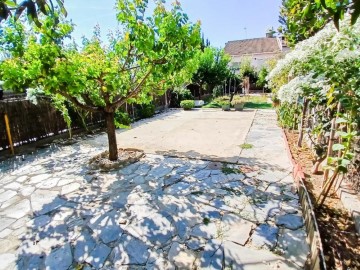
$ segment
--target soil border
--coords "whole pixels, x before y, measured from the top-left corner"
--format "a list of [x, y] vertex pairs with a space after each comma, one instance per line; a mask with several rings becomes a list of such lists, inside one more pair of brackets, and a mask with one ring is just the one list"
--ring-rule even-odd
[[297, 163], [293, 157], [290, 149], [288, 140], [286, 135], [284, 129], [282, 129], [282, 133], [286, 150], [288, 156], [291, 161], [293, 168], [293, 177], [299, 194], [300, 202], [302, 206], [302, 212], [305, 222], [307, 234], [307, 239], [310, 245], [310, 264], [305, 266], [305, 269], [314, 270], [325, 270], [327, 269], [325, 261], [325, 257], [321, 238], [318, 224], [316, 218], [314, 208], [308, 191], [304, 182], [305, 176], [301, 165]]

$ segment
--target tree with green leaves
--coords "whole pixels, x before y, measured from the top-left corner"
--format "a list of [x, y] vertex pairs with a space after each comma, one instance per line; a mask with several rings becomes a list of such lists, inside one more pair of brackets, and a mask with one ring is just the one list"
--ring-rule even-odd
[[244, 57], [241, 61], [239, 68], [239, 76], [242, 81], [245, 77], [248, 77], [251, 83], [256, 83], [257, 79], [257, 72], [254, 66], [252, 65], [251, 60], [249, 57]]
[[331, 19], [339, 30], [339, 21], [343, 18], [345, 13], [350, 12], [351, 14], [351, 24], [354, 24], [357, 20], [360, 14], [360, 0], [339, 0], [341, 1], [333, 0], [312, 0], [308, 1], [302, 0], [283, 0], [280, 12], [279, 21], [282, 25], [279, 30], [287, 39], [290, 45], [294, 45], [298, 42], [306, 39], [312, 36], [323, 28]]
[[64, 6], [64, 0], [55, 0], [57, 1], [49, 0], [25, 0], [18, 4], [16, 0], [0, 0], [0, 22], [14, 16], [17, 20], [26, 10], [26, 14], [30, 22], [35, 22], [36, 26], [41, 27], [42, 23], [40, 22], [38, 14], [41, 14], [49, 16], [54, 15], [57, 9], [60, 10], [63, 15], [66, 16], [67, 12]]
[[109, 148], [109, 160], [117, 160], [118, 155], [114, 119], [115, 111], [125, 103], [147, 103], [151, 101], [153, 96], [161, 94], [178, 80], [178, 75], [182, 73], [183, 69], [194, 56], [200, 47], [200, 25], [191, 23], [178, 2], [174, 3], [169, 11], [162, 2], [156, 1], [155, 7], [152, 11], [152, 16], [148, 16], [150, 11], [147, 0], [117, 0], [117, 18], [122, 27], [122, 31], [111, 36], [107, 45], [102, 44], [100, 40], [98, 30], [92, 39], [85, 41], [82, 48], [76, 45], [64, 45], [65, 38], [70, 36], [73, 26], [67, 23], [59, 22], [59, 16], [47, 16], [41, 28], [35, 29], [34, 35], [26, 35], [24, 55], [20, 56], [13, 55], [0, 63], [0, 80], [5, 81], [5, 87], [11, 89], [14, 85], [19, 86], [23, 83], [25, 87], [39, 88], [47, 95], [60, 102], [69, 101], [80, 109], [90, 112], [102, 113], [106, 120]]
[[199, 52], [197, 56], [198, 62], [198, 69], [194, 74], [192, 78], [193, 83], [199, 86], [201, 92], [206, 88], [211, 91], [218, 85], [222, 84], [227, 79], [230, 74], [230, 71], [228, 66], [231, 60], [229, 56], [225, 53], [223, 49], [219, 49], [212, 47], [206, 47], [203, 52]]
[[294, 45], [298, 42], [308, 38], [323, 28], [329, 19], [329, 15], [318, 1], [314, 0], [307, 1], [305, 0], [283, 0], [282, 5], [280, 10], [280, 14], [279, 21], [282, 25], [279, 30], [286, 38], [290, 45]]

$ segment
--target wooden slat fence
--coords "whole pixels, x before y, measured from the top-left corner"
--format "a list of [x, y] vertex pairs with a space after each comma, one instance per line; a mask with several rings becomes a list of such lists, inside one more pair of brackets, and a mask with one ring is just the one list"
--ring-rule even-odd
[[[37, 141], [41, 139], [61, 134], [67, 132], [68, 128], [60, 112], [56, 110], [47, 98], [40, 98], [37, 105], [33, 104], [29, 101], [25, 99], [25, 94], [17, 95], [11, 95], [4, 96], [4, 100], [0, 100], [0, 151], [10, 147], [7, 136], [4, 118], [4, 114], [7, 113], [10, 123], [10, 127], [12, 136], [13, 144], [17, 146]], [[91, 126], [96, 124], [100, 124], [104, 122], [104, 117], [100, 114], [92, 114], [88, 113], [85, 121], [87, 126]], [[165, 109], [168, 105], [168, 98], [169, 94], [156, 97], [153, 102], [157, 111]], [[131, 118], [135, 119], [137, 116], [137, 105], [124, 105], [120, 109], [127, 112]], [[76, 121], [72, 120], [72, 129], [84, 128], [80, 120]]]
[[[17, 146], [33, 142], [45, 138], [67, 132], [67, 126], [60, 112], [55, 109], [47, 99], [39, 99], [38, 104], [34, 105], [29, 101], [24, 99], [20, 100], [5, 99], [0, 102], [0, 150], [9, 148], [8, 137], [7, 139], [4, 117], [5, 112], [8, 115], [13, 143], [16, 147]], [[103, 121], [103, 117], [100, 115], [93, 115], [88, 116], [86, 120], [87, 125], [92, 125]], [[76, 121], [72, 123], [72, 129], [77, 129], [83, 127]]]

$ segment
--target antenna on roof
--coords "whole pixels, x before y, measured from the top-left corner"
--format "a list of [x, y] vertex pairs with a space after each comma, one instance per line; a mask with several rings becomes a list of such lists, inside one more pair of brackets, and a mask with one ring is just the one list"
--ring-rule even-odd
[[245, 39], [247, 39], [247, 27], [244, 27], [245, 35]]

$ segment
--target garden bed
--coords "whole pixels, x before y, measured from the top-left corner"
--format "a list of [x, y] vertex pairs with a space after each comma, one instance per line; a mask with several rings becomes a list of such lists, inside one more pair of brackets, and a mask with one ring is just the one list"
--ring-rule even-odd
[[[318, 223], [324, 251], [326, 264], [329, 269], [360, 269], [360, 241], [356, 233], [355, 225], [351, 216], [341, 203], [340, 199], [336, 196], [329, 196], [321, 209], [315, 207], [315, 214]], [[311, 172], [314, 158], [310, 149], [304, 144], [302, 148], [297, 147], [298, 132], [286, 131], [286, 134], [290, 150], [294, 160], [301, 166], [305, 175], [305, 185], [309, 193], [313, 203], [314, 203], [320, 192], [323, 176], [322, 174], [314, 175]]]

